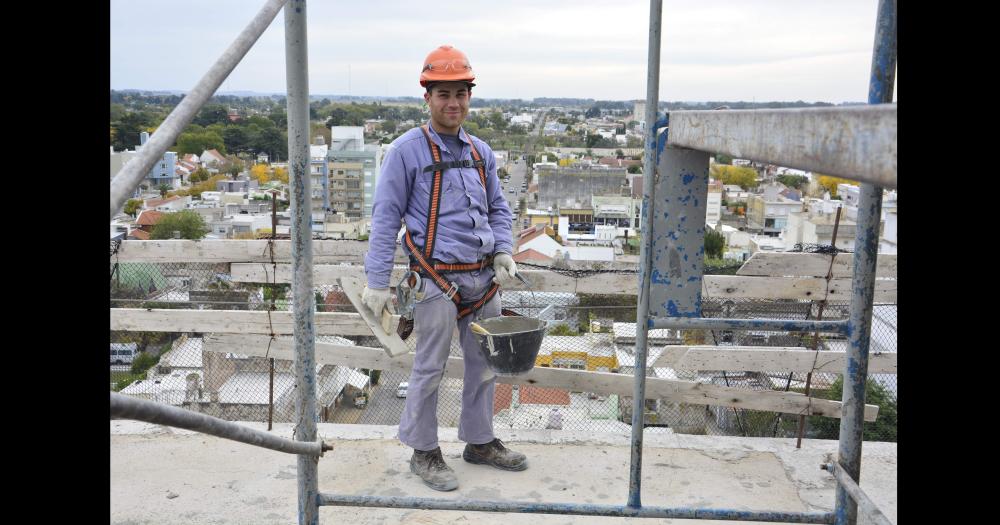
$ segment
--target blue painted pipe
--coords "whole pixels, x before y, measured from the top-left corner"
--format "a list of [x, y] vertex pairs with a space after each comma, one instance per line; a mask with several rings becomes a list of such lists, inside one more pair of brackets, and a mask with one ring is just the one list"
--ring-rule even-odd
[[[860, 479], [864, 419], [863, 415], [865, 398], [870, 344], [871, 326], [881, 210], [882, 188], [870, 183], [861, 183], [857, 213], [851, 308], [849, 317], [847, 360], [845, 365], [841, 420], [839, 437], [838, 462], [846, 475], [857, 484]], [[869, 88], [869, 104], [891, 103], [894, 86], [897, 51], [896, 35], [897, 31], [896, 0], [879, 0]], [[835, 498], [836, 525], [857, 525], [857, 505], [841, 482], [837, 487]]]
[[721, 509], [654, 507], [633, 507], [629, 506], [562, 503], [498, 502], [478, 500], [455, 500], [427, 498], [384, 496], [354, 496], [319, 493], [319, 506], [349, 506], [435, 510], [461, 510], [481, 512], [502, 512], [620, 517], [687, 519], [797, 523], [833, 524], [834, 513], [753, 511], [730, 509]]
[[658, 131], [663, 128], [667, 128], [669, 124], [669, 115], [658, 111], [657, 115], [657, 119], [654, 124], [652, 132], [656, 139], [656, 164], [659, 165], [660, 156], [666, 145], [668, 130], [661, 134], [657, 135]]
[[725, 319], [703, 318], [661, 317], [649, 318], [649, 328], [692, 329], [725, 330], [749, 330], [772, 331], [805, 332], [823, 332], [847, 334], [848, 324], [847, 320], [833, 321], [799, 320], [765, 319]]

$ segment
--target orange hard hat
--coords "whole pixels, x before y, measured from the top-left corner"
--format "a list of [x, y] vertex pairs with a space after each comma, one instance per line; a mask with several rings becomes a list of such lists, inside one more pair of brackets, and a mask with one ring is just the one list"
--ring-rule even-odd
[[467, 57], [462, 51], [449, 45], [442, 45], [432, 51], [426, 57], [420, 77], [420, 85], [424, 87], [431, 83], [437, 82], [464, 81], [471, 87], [475, 85], [472, 81], [476, 78]]

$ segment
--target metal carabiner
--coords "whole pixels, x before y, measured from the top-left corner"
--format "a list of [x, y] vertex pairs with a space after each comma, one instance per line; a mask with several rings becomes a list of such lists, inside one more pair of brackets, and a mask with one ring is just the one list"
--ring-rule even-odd
[[[424, 294], [421, 290], [422, 279], [417, 272], [411, 270], [405, 274], [396, 286], [396, 294], [398, 310], [399, 314], [405, 317], [409, 317], [412, 313], [414, 302], [422, 299]], [[415, 283], [411, 286], [409, 281], [412, 276]]]

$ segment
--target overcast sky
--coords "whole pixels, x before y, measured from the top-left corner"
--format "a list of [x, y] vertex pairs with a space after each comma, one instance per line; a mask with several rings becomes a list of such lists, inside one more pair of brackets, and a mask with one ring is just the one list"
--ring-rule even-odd
[[[420, 96], [418, 78], [424, 56], [439, 44], [452, 44], [467, 53], [477, 77], [476, 97], [492, 98], [576, 97], [609, 100], [645, 99], [650, 2], [633, 0], [435, 0], [427, 3], [408, 0], [312, 0], [307, 4], [310, 94], [390, 96]], [[799, 0], [663, 0], [660, 101], [783, 101], [866, 102], [878, 0], [841, 0], [835, 3]], [[263, 5], [263, 0], [110, 0], [110, 89], [190, 90]], [[284, 17], [282, 12], [223, 84], [219, 91], [285, 92]]]

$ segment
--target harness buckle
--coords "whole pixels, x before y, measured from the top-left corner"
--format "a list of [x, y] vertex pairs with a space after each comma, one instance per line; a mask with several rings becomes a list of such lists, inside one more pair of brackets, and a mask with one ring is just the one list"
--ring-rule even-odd
[[459, 287], [453, 282], [450, 283], [450, 288], [446, 291], [444, 291], [444, 295], [449, 299], [453, 299], [454, 295], [459, 292]]

